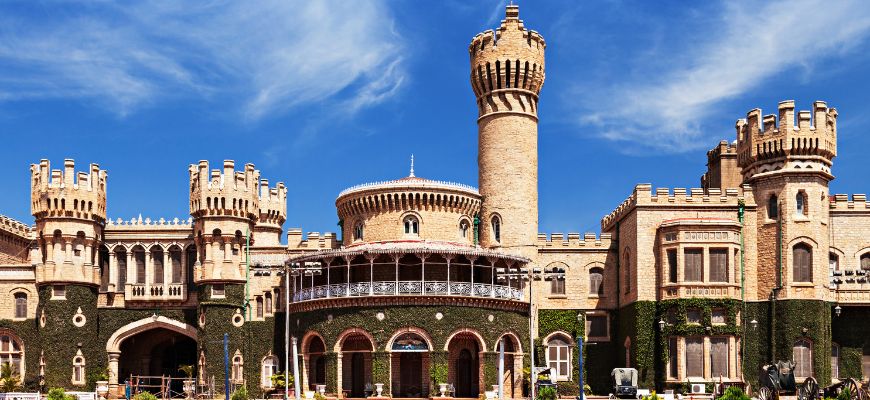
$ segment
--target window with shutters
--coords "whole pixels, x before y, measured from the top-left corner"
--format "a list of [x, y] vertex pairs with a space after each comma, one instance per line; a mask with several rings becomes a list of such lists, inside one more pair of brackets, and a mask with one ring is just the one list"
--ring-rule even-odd
[[715, 379], [722, 377], [729, 377], [729, 365], [728, 361], [729, 355], [729, 343], [728, 338], [720, 337], [722, 338], [710, 338], [710, 361], [711, 377]]
[[590, 283], [589, 290], [589, 294], [594, 296], [604, 297], [604, 289], [603, 282], [604, 272], [603, 268], [599, 267], [594, 267], [590, 269], [589, 278]]
[[27, 294], [22, 292], [14, 293], [15, 317], [17, 319], [23, 319], [27, 317]]
[[870, 269], [870, 253], [866, 253], [861, 255], [860, 260], [860, 265], [861, 269], [866, 271]]
[[701, 315], [701, 310], [696, 308], [689, 308], [691, 309], [687, 309], [687, 323], [690, 324], [701, 324], [702, 314]]
[[560, 333], [552, 336], [547, 342], [547, 349], [546, 358], [547, 364], [551, 369], [552, 377], [559, 381], [565, 381], [570, 379], [571, 357], [571, 340], [565, 335]]
[[268, 315], [272, 315], [273, 313], [273, 300], [271, 292], [266, 292], [264, 298], [265, 296], [265, 314]]
[[172, 283], [178, 284], [182, 282], [182, 253], [180, 248], [177, 247], [170, 249], [170, 255]]
[[728, 251], [727, 249], [710, 249], [709, 254], [710, 259], [709, 282], [728, 282], [729, 278]]
[[259, 318], [263, 318], [264, 310], [264, 304], [263, 297], [257, 295], [256, 300], [256, 317]]
[[839, 378], [839, 360], [840, 348], [836, 343], [832, 343], [831, 352], [831, 378]]
[[677, 338], [673, 337], [669, 338], [668, 345], [668, 379], [678, 379], [678, 369]]
[[676, 249], [667, 250], [668, 275], [668, 282], [673, 283], [677, 283], [677, 253]]
[[608, 319], [608, 315], [592, 315], [586, 314], [586, 329], [587, 339], [591, 341], [605, 341], [609, 340]]
[[811, 249], [808, 245], [801, 243], [794, 246], [793, 251], [793, 282], [812, 282], [812, 254]]
[[795, 377], [803, 377], [803, 378], [812, 376], [813, 367], [812, 366], [812, 348], [811, 344], [808, 340], [802, 339], [794, 343], [792, 359], [795, 364], [794, 373]]
[[685, 342], [686, 344], [684, 357], [685, 361], [686, 375], [688, 377], [693, 377], [704, 378], [704, 359], [703, 338], [697, 337], [692, 338], [686, 338]]
[[564, 277], [551, 277], [551, 288], [550, 295], [565, 295], [565, 281]]
[[162, 249], [152, 249], [151, 256], [154, 269], [153, 283], [157, 284], [162, 284], [164, 281], [164, 255]]
[[684, 249], [684, 281], [693, 282], [703, 282], [703, 249]]
[[145, 282], [146, 271], [145, 258], [145, 254], [144, 250], [140, 249], [138, 250], [134, 250], [134, 260], [136, 268], [136, 284], [144, 284]]

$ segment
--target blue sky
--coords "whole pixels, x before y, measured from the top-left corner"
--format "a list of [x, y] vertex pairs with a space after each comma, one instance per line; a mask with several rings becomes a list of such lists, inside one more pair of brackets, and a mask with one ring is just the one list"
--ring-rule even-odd
[[[468, 43], [476, 33], [497, 26], [504, 13], [504, 1], [342, 1], [76, 3], [72, 2], [7, 1], [0, 5], [0, 165], [7, 172], [0, 212], [29, 223], [29, 164], [48, 157], [57, 168], [64, 158], [75, 158], [79, 170], [94, 161], [108, 170], [109, 217], [187, 218], [187, 165], [207, 158], [215, 167], [224, 159], [255, 163], [264, 178], [288, 184], [288, 226], [319, 232], [336, 230], [335, 196], [353, 184], [406, 177], [411, 153], [415, 155], [417, 176], [476, 185], [476, 109], [468, 78]], [[778, 100], [794, 99], [798, 109], [809, 109], [818, 98], [839, 109], [839, 155], [835, 161], [832, 193], [864, 193], [870, 190], [867, 150], [870, 146], [870, 5], [861, 0], [741, 2], [553, 1], [518, 1], [525, 26], [541, 32], [547, 42], [547, 76], [540, 100], [540, 231], [545, 232], [598, 232], [600, 219], [629, 195], [636, 183], [649, 182], [655, 187], [697, 187], [706, 162], [705, 151], [722, 139], [734, 140], [734, 122], [755, 106], [774, 113]]]

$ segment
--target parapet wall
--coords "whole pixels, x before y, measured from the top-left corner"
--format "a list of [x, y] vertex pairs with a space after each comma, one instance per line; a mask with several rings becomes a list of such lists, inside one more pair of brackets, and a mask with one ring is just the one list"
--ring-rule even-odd
[[579, 249], [602, 250], [609, 249], [612, 243], [611, 233], [602, 233], [599, 238], [593, 232], [588, 232], [582, 235], [579, 233], [568, 233], [566, 237], [563, 233], [539, 233], [537, 244], [539, 248], [546, 249]]
[[245, 164], [243, 171], [236, 171], [234, 160], [224, 160], [222, 171], [217, 169], [210, 170], [208, 161], [202, 160], [197, 164], [191, 164], [189, 168], [190, 180], [190, 213], [195, 218], [209, 216], [231, 216], [256, 221], [260, 219], [267, 225], [275, 225], [279, 228], [286, 218], [286, 187], [281, 181], [273, 188], [269, 187], [267, 179], [260, 180], [260, 171], [251, 163]]
[[830, 197], [830, 209], [834, 212], [848, 212], [852, 211], [857, 212], [866, 212], [870, 211], [870, 203], [867, 202], [866, 194], [854, 194], [850, 197], [846, 194], [837, 194]]
[[309, 232], [306, 237], [303, 238], [302, 230], [297, 228], [292, 228], [287, 231], [288, 244], [287, 246], [288, 250], [309, 250], [332, 249], [340, 248], [340, 244], [336, 239], [336, 233], [328, 232], [321, 234], [318, 232]]
[[676, 188], [672, 190], [668, 188], [658, 188], [653, 192], [650, 184], [638, 184], [631, 195], [613, 211], [602, 219], [601, 223], [603, 231], [609, 230], [614, 223], [635, 208], [639, 206], [658, 206], [671, 207], [678, 206], [693, 207], [706, 207], [737, 206], [741, 201], [748, 206], [755, 206], [752, 188], [748, 185], [744, 185], [740, 188], [728, 188], [723, 191], [717, 188], [711, 188], [707, 190], [700, 188]]
[[144, 230], [167, 229], [190, 229], [192, 226], [192, 218], [182, 219], [177, 218], [169, 219], [161, 218], [153, 220], [149, 218], [143, 218], [140, 216], [137, 218], [133, 218], [125, 221], [120, 218], [107, 220], [106, 226], [106, 230], [117, 229], [139, 229]]
[[257, 223], [257, 227], [265, 227], [280, 230], [286, 219], [287, 200], [287, 189], [283, 182], [278, 182], [275, 187], [269, 187], [269, 181], [261, 178], [259, 186], [259, 218]]
[[26, 239], [29, 238], [31, 231], [31, 226], [4, 215], [0, 215], [0, 231], [6, 232], [6, 233]]
[[100, 169], [98, 164], [90, 164], [89, 171], [75, 172], [75, 162], [71, 159], [64, 160], [64, 170], [51, 170], [49, 160], [44, 159], [38, 164], [31, 164], [31, 214], [38, 219], [55, 217], [64, 218], [73, 218], [98, 221], [104, 221], [106, 214], [106, 171]]

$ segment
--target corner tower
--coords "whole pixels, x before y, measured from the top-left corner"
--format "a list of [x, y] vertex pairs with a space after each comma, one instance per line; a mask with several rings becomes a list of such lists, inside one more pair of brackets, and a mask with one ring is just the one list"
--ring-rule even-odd
[[489, 30], [475, 36], [469, 47], [471, 66], [471, 84], [477, 100], [479, 133], [478, 165], [479, 169], [479, 189], [482, 199], [479, 231], [481, 246], [513, 248], [523, 252], [535, 249], [538, 226], [538, 200], [537, 117], [538, 95], [545, 79], [544, 66], [545, 40], [537, 32], [526, 29], [519, 17], [518, 5], [509, 5], [506, 9], [506, 16], [497, 30]]

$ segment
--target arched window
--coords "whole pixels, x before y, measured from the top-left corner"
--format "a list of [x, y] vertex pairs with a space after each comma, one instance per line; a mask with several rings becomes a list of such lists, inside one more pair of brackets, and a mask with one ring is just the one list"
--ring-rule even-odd
[[15, 319], [23, 319], [27, 317], [27, 294], [23, 292], [19, 292], [14, 294], [15, 314]]
[[572, 362], [571, 361], [571, 355], [572, 347], [570, 338], [564, 334], [558, 333], [549, 338], [546, 344], [547, 348], [546, 353], [546, 360], [547, 364], [551, 369], [551, 379], [558, 381], [566, 381], [570, 379]]
[[174, 245], [169, 251], [169, 256], [171, 264], [171, 275], [172, 283], [179, 284], [183, 282], [182, 275], [182, 252], [180, 248]]
[[793, 350], [793, 362], [795, 363], [794, 372], [795, 377], [799, 377], [803, 378], [813, 376], [812, 351], [812, 345], [808, 340], [800, 339], [794, 343]]
[[624, 257], [623, 261], [625, 282], [625, 293], [629, 293], [631, 290], [631, 265], [630, 254], [627, 248], [624, 253]]
[[244, 379], [243, 366], [243, 357], [240, 351], [238, 349], [232, 359], [231, 380], [235, 383], [242, 383]]
[[767, 218], [773, 220], [778, 219], [778, 200], [776, 195], [772, 194], [768, 199], [767, 212]]
[[72, 385], [84, 385], [86, 380], [85, 367], [85, 358], [81, 354], [81, 350], [79, 353], [73, 360]]
[[360, 241], [364, 239], [364, 229], [363, 224], [364, 223], [360, 222], [354, 226], [353, 236], [353, 240], [356, 241]]
[[793, 251], [793, 278], [794, 282], [812, 282], [812, 251], [810, 247], [803, 243], [801, 243], [794, 246]]
[[831, 351], [831, 378], [839, 378], [839, 361], [840, 349], [838, 344], [832, 342]]
[[404, 220], [404, 233], [407, 235], [411, 235], [415, 236], [419, 234], [419, 220], [414, 216], [407, 216]]
[[153, 266], [153, 282], [156, 284], [162, 284], [164, 281], [164, 254], [161, 248], [155, 246], [151, 251], [152, 262]]
[[266, 292], [265, 297], [265, 315], [269, 315], [273, 314], [273, 300], [271, 292]]
[[0, 363], [4, 364], [9, 363], [12, 367], [13, 371], [20, 377], [24, 377], [24, 366], [22, 362], [24, 358], [24, 350], [21, 340], [12, 331], [0, 329]]
[[501, 229], [501, 224], [500, 217], [498, 216], [493, 216], [491, 220], [492, 231], [494, 240], [496, 242], [500, 242], [501, 240]]
[[278, 372], [278, 361], [277, 357], [273, 355], [269, 355], [263, 359], [262, 363], [261, 376], [261, 386], [265, 388], [271, 388], [272, 386], [271, 377]]
[[465, 220], [461, 220], [459, 226], [459, 235], [461, 239], [468, 239], [469, 223]]
[[808, 214], [807, 194], [803, 191], [799, 191], [796, 195], [796, 215], [803, 216], [807, 216]]
[[146, 272], [145, 255], [145, 251], [140, 247], [133, 249], [133, 254], [134, 258], [136, 275], [136, 284], [145, 284]]
[[118, 270], [117, 279], [117, 284], [116, 291], [120, 292], [124, 292], [127, 281], [127, 263], [128, 257], [125, 249], [119, 246], [115, 252], [116, 262]]
[[256, 317], [259, 318], [263, 318], [264, 310], [264, 304], [263, 297], [261, 296], [256, 296]]
[[866, 271], [870, 269], [870, 252], [866, 253], [865, 253], [860, 256], [860, 265], [861, 269]]
[[591, 295], [604, 296], [603, 277], [603, 268], [599, 267], [594, 267], [590, 269], [589, 276], [589, 294]]

